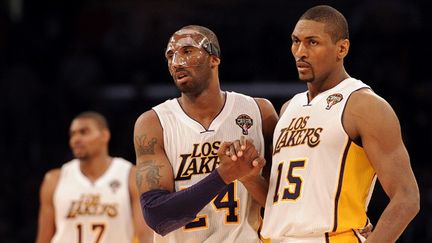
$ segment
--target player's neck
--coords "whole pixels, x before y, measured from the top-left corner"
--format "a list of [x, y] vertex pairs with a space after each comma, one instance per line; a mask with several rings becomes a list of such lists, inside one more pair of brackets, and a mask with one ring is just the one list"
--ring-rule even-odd
[[310, 101], [319, 94], [328, 90], [336, 86], [344, 80], [350, 77], [349, 76], [343, 69], [343, 72], [337, 74], [332, 77], [327, 77], [326, 79], [320, 80], [316, 80], [308, 83], [308, 96]]
[[202, 93], [197, 96], [193, 96], [183, 95], [179, 99], [179, 103], [182, 108], [186, 114], [201, 124], [206, 128], [208, 128], [210, 124], [223, 108], [225, 104], [226, 96], [226, 92], [222, 91], [218, 87], [218, 89], [214, 91], [208, 90]]
[[105, 155], [97, 156], [93, 158], [85, 160], [80, 160], [80, 169], [83, 174], [92, 182], [94, 182], [105, 173], [111, 164], [112, 162], [112, 158], [107, 154]]

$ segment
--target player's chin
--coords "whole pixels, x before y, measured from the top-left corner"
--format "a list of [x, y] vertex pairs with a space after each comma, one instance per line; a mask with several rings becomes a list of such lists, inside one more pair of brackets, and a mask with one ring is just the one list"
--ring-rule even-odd
[[82, 151], [73, 151], [74, 157], [81, 160], [85, 160], [88, 156], [86, 152]]
[[186, 83], [181, 83], [183, 84], [177, 84], [177, 86], [180, 91], [181, 92], [187, 94], [191, 94], [195, 93], [196, 89], [191, 85]]
[[313, 81], [313, 75], [307, 75], [299, 73], [298, 77], [300, 81], [311, 82]]

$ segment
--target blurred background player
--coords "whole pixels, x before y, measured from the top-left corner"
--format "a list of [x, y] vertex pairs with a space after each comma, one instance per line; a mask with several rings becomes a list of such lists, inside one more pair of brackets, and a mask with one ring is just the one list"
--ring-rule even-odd
[[130, 242], [149, 243], [153, 242], [153, 233], [144, 222], [139, 204], [139, 199], [135, 181], [135, 167], [130, 162], [118, 157], [111, 157], [108, 150], [110, 137], [110, 131], [105, 117], [98, 113], [90, 111], [79, 114], [74, 118], [70, 126], [69, 135], [70, 135], [69, 144], [74, 155], [75, 159], [66, 163], [59, 169], [54, 169], [46, 173], [40, 191], [40, 204], [38, 229], [36, 243], [91, 243], [95, 242], [106, 243], [126, 243]]

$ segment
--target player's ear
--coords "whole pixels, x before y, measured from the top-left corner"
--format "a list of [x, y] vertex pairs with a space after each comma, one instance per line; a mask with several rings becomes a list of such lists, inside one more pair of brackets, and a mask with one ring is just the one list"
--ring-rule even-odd
[[339, 40], [336, 44], [337, 44], [337, 60], [341, 60], [345, 58], [345, 57], [348, 53], [350, 45], [349, 39], [341, 39], [343, 40]]
[[217, 66], [219, 65], [221, 61], [220, 58], [213, 55], [210, 55], [211, 61], [210, 59], [211, 65], [211, 67]]
[[110, 131], [107, 129], [103, 129], [102, 132], [102, 134], [104, 141], [109, 142], [111, 135]]

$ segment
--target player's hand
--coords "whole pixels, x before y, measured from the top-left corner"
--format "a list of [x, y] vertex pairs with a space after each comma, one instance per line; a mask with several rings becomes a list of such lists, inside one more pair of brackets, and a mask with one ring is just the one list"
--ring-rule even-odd
[[258, 159], [259, 155], [253, 144], [252, 140], [246, 139], [242, 136], [239, 140], [236, 140], [232, 142], [224, 142], [221, 146], [218, 151], [218, 155], [220, 160], [220, 166], [218, 167], [218, 171], [223, 180], [228, 184], [234, 180], [241, 178], [251, 173], [255, 166], [261, 166], [262, 161]]
[[265, 166], [266, 162], [264, 158], [260, 156], [259, 156], [251, 162], [253, 167], [248, 174], [238, 179], [240, 181], [244, 183], [247, 183], [247, 181], [253, 180], [260, 176], [261, 176], [261, 171], [264, 166]]
[[363, 228], [358, 230], [358, 231], [363, 237], [368, 238], [370, 234], [371, 234], [373, 229], [373, 225], [370, 223], [365, 227]]
[[[258, 155], [260, 155], [259, 151], [257, 151], [253, 143], [253, 139], [247, 139], [243, 136], [240, 136], [242, 137], [238, 140], [233, 141], [233, 142], [230, 147], [229, 151], [226, 152], [227, 156], [231, 156], [231, 158], [235, 161], [237, 157], [241, 157], [246, 149], [246, 148], [256, 150], [254, 151], [253, 151], [252, 155], [255, 155], [255, 151]], [[264, 167], [265, 163], [265, 159], [260, 157], [252, 157], [249, 159], [253, 159], [251, 163], [254, 168], [260, 168]]]
[[[242, 157], [244, 152], [246, 148], [246, 144], [247, 142], [245, 137], [243, 136], [241, 136], [239, 140], [232, 141], [229, 147], [225, 152], [226, 155], [230, 157], [234, 161], [238, 160], [237, 159], [237, 158]], [[253, 144], [253, 140], [249, 139], [249, 142]]]

